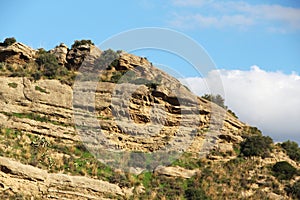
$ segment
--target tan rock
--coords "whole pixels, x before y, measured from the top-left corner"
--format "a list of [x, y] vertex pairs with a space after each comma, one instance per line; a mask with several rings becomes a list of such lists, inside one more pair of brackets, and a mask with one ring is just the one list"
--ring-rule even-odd
[[216, 146], [218, 146], [218, 151], [222, 153], [227, 153], [235, 151], [233, 149], [233, 144], [227, 143], [220, 143]]
[[82, 68], [82, 64], [86, 65], [89, 69], [92, 66], [94, 61], [100, 56], [101, 52], [96, 46], [87, 44], [85, 45], [81, 45], [77, 47], [71, 49], [68, 53], [66, 57], [67, 63], [67, 68], [69, 69], [78, 70], [81, 66]]
[[[81, 199], [98, 199], [103, 197], [106, 195], [110, 195], [116, 197], [124, 197], [130, 195], [132, 189], [121, 188], [117, 185], [105, 181], [93, 179], [87, 177], [75, 176], [70, 176], [63, 174], [58, 174], [48, 173], [44, 170], [31, 166], [22, 164], [7, 158], [0, 157], [0, 181], [3, 186], [1, 190], [11, 190], [13, 193], [26, 196], [38, 198], [49, 199], [54, 196], [58, 198]], [[126, 190], [126, 194], [122, 192]]]
[[14, 63], [19, 64], [23, 64], [29, 61], [34, 59], [36, 52], [36, 51], [28, 46], [18, 42], [15, 43], [7, 47], [0, 46], [0, 62]]
[[61, 44], [55, 47], [54, 49], [50, 50], [50, 53], [54, 55], [57, 59], [59, 64], [64, 65], [67, 63], [66, 56], [67, 58], [68, 51], [68, 47], [63, 43], [61, 43]]
[[158, 166], [154, 171], [155, 173], [169, 176], [176, 177], [186, 178], [190, 178], [195, 175], [198, 171], [199, 170], [189, 170], [178, 166], [174, 167], [172, 167]]

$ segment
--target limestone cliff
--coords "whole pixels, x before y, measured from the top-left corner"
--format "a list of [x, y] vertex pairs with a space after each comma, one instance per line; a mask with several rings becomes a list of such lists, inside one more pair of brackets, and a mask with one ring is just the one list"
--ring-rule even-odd
[[[123, 184], [117, 177], [123, 177], [125, 172], [113, 171], [97, 161], [89, 151], [91, 146], [96, 149], [97, 145], [105, 143], [104, 147], [123, 152], [140, 152], [151, 153], [163, 149], [166, 144], [171, 151], [183, 151], [192, 153], [193, 159], [207, 159], [214, 162], [224, 162], [236, 157], [235, 146], [243, 141], [244, 131], [248, 126], [219, 106], [193, 94], [177, 80], [153, 66], [147, 59], [123, 52], [119, 54], [116, 60], [105, 69], [99, 69], [96, 83], [85, 74], [79, 67], [90, 69], [91, 65], [95, 65], [102, 52], [91, 44], [81, 45], [68, 49], [63, 43], [48, 52], [55, 56], [59, 65], [73, 71], [77, 78], [74, 85], [66, 85], [61, 80], [42, 78], [34, 81], [29, 75], [10, 77], [8, 69], [11, 63], [16, 68], [25, 68], [38, 57], [37, 51], [20, 43], [16, 43], [8, 47], [0, 47], [0, 62], [5, 63], [0, 78], [0, 118], [1, 136], [0, 153], [5, 157], [0, 157], [0, 184], [3, 197], [20, 196], [25, 198], [34, 197], [46, 199], [60, 198], [79, 199], [123, 199], [143, 193], [145, 184]], [[175, 167], [158, 166], [153, 172], [173, 177], [190, 178], [202, 171]], [[299, 163], [293, 162], [283, 152], [281, 159], [286, 160], [299, 168]], [[105, 139], [103, 140], [97, 136], [97, 127], [101, 127], [101, 132]], [[268, 163], [274, 163], [279, 160], [274, 153]], [[243, 195], [250, 197], [255, 189], [251, 189], [252, 192]], [[261, 161], [260, 166], [266, 166], [267, 162]], [[216, 156], [210, 152], [220, 152]], [[147, 166], [141, 165], [139, 171]], [[287, 197], [283, 193], [280, 198]], [[126, 178], [132, 176], [127, 174]]]

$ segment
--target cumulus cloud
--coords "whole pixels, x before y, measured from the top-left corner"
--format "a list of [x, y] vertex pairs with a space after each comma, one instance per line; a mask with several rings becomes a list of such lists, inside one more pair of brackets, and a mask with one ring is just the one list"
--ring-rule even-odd
[[170, 21], [171, 25], [183, 28], [191, 27], [198, 28], [208, 28], [212, 27], [217, 28], [236, 27], [245, 29], [250, 27], [257, 26], [269, 30], [281, 32], [296, 31], [300, 31], [300, 9], [296, 8], [273, 4], [258, 4], [254, 5], [241, 1], [203, 1], [189, 0], [185, 1], [179, 0], [173, 0], [173, 5], [183, 9], [183, 10], [189, 7], [197, 8], [195, 12], [186, 14], [186, 12], [180, 12], [180, 9], [174, 15], [172, 20]]
[[184, 79], [184, 81], [191, 89], [195, 93], [200, 96], [205, 93], [209, 93], [215, 88], [208, 88], [207, 85], [213, 86], [213, 82], [216, 76], [220, 76], [223, 83], [225, 94], [225, 104], [236, 113], [241, 120], [253, 126], [256, 126], [262, 130], [265, 135], [269, 135], [276, 141], [284, 141], [289, 139], [296, 141], [300, 144], [300, 77], [297, 73], [286, 74], [279, 72], [268, 72], [261, 69], [257, 66], [252, 66], [250, 70], [246, 71], [236, 70], [216, 70], [211, 72], [205, 78], [193, 77]]

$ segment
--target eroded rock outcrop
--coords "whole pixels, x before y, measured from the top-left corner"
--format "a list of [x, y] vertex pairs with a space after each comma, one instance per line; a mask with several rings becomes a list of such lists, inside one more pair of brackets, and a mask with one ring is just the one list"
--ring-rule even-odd
[[200, 172], [197, 170], [189, 170], [178, 166], [174, 167], [172, 167], [158, 166], [155, 170], [154, 172], [159, 174], [161, 175], [165, 175], [173, 177], [190, 178], [194, 176], [197, 172]]
[[[101, 51], [95, 46], [92, 44], [84, 44], [82, 45], [76, 46], [70, 49], [67, 54], [66, 58], [67, 62], [66, 67], [69, 69], [74, 70], [78, 70], [81, 66], [84, 60], [86, 61], [84, 62], [89, 62], [85, 59], [94, 60], [95, 60], [95, 58], [99, 57]], [[88, 57], [90, 58], [87, 58]]]
[[54, 55], [57, 59], [59, 64], [64, 65], [68, 64], [67, 63], [67, 55], [69, 50], [67, 46], [63, 43], [61, 43], [61, 44], [55, 47], [54, 49], [50, 50], [50, 53]]
[[24, 165], [11, 159], [0, 157], [0, 187], [1, 195], [4, 199], [7, 196], [13, 196], [13, 194], [22, 194], [23, 198], [31, 198], [54, 199], [52, 198], [61, 199], [65, 198], [72, 199], [107, 199], [104, 197], [117, 198], [126, 198], [128, 192], [125, 188], [121, 189], [118, 185], [109, 183], [108, 181], [97, 180], [81, 176], [70, 176], [63, 174], [59, 174], [49, 173], [45, 170], [40, 169], [29, 165]]
[[[242, 141], [241, 132], [246, 125], [229, 114], [222, 108], [193, 94], [176, 79], [156, 68], [147, 59], [122, 52], [119, 57], [117, 62], [104, 72], [99, 70], [99, 80], [92, 80], [85, 76], [84, 71], [77, 72], [77, 76], [83, 76], [72, 86], [66, 85], [57, 80], [42, 79], [35, 82], [27, 77], [0, 77], [0, 126], [8, 129], [5, 134], [11, 134], [10, 131], [15, 130], [25, 134], [14, 136], [13, 141], [21, 142], [24, 146], [34, 146], [24, 156], [18, 149], [14, 150], [23, 156], [31, 157], [30, 152], [40, 150], [38, 146], [47, 146], [49, 141], [54, 147], [47, 155], [50, 159], [40, 158], [48, 161], [42, 166], [46, 169], [21, 164], [6, 158], [0, 158], [0, 185], [4, 193], [21, 194], [27, 197], [34, 196], [45, 198], [99, 199], [108, 197], [113, 198], [124, 198], [132, 193], [130, 188], [107, 182], [91, 176], [85, 177], [49, 172], [53, 163], [62, 162], [63, 169], [67, 170], [64, 162], [69, 159], [78, 160], [79, 156], [69, 156], [71, 150], [75, 155], [80, 150], [72, 148], [82, 141], [96, 149], [100, 144], [108, 149], [126, 152], [143, 152], [150, 153], [158, 151], [168, 145], [169, 150], [182, 152], [187, 151], [197, 156], [205, 156], [213, 149], [218, 149], [225, 153], [233, 150], [233, 145]], [[58, 59], [59, 63], [73, 70], [78, 70], [81, 65], [87, 69], [95, 64], [101, 53], [94, 45], [89, 44], [77, 46], [69, 50], [65, 45], [61, 45], [50, 51]], [[22, 63], [34, 59], [35, 51], [17, 42], [13, 48], [17, 49], [12, 57], [7, 56], [2, 59], [6, 62]], [[189, 170], [179, 167], [162, 167], [156, 168], [156, 173], [174, 177], [189, 178], [196, 174], [197, 170]], [[3, 143], [0, 148], [5, 153], [9, 154], [12, 149], [9, 144]], [[75, 172], [82, 164], [81, 160], [74, 167]], [[145, 166], [139, 166], [139, 172], [143, 171]], [[101, 127], [101, 135], [98, 128]]]
[[16, 42], [6, 47], [2, 46], [0, 46], [0, 62], [14, 63], [17, 64], [23, 64], [30, 61], [31, 60], [33, 60], [36, 54], [36, 50], [35, 50], [28, 46], [18, 42]]

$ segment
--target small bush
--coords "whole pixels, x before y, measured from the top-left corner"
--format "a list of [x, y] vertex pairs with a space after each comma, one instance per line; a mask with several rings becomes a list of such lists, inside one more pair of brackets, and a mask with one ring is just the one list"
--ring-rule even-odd
[[189, 200], [209, 200], [210, 198], [206, 196], [205, 191], [201, 188], [190, 187], [186, 190], [185, 191], [185, 198]]
[[262, 132], [256, 127], [247, 126], [243, 128], [242, 135], [246, 137], [255, 136], [262, 136]]
[[45, 54], [48, 52], [43, 48], [39, 48], [37, 53], [39, 54], [37, 55]]
[[35, 72], [32, 74], [31, 75], [32, 78], [36, 81], [41, 79], [42, 75], [42, 73], [38, 71], [36, 72]]
[[75, 40], [73, 45], [70, 47], [73, 48], [79, 47], [79, 46], [88, 44], [89, 45], [94, 45], [94, 43], [90, 40]]
[[18, 84], [14, 82], [10, 82], [12, 83], [8, 83], [8, 86], [12, 88], [17, 88]]
[[207, 195], [204, 190], [201, 186], [201, 184], [200, 184], [202, 180], [200, 180], [196, 177], [193, 177], [188, 180], [187, 181], [187, 187], [185, 191], [184, 190], [184, 195], [187, 200], [208, 200], [210, 199]]
[[292, 141], [291, 141], [287, 140], [289, 141], [284, 142], [280, 145], [286, 152], [288, 156], [292, 159], [296, 161], [300, 161], [300, 149], [297, 143]]
[[280, 180], [289, 180], [294, 177], [297, 173], [297, 169], [287, 162], [285, 161], [280, 161], [282, 162], [277, 162], [272, 168], [275, 178], [276, 177]]
[[113, 72], [113, 74], [111, 78], [111, 81], [110, 82], [116, 83], [120, 80], [123, 75], [121, 72], [117, 71], [115, 72]]
[[227, 112], [237, 119], [238, 119], [238, 117], [232, 110], [228, 109]]
[[9, 37], [11, 38], [6, 38], [3, 43], [2, 42], [0, 46], [4, 46], [7, 47], [15, 43], [16, 41], [17, 40], [13, 37]]
[[111, 49], [109, 49], [102, 52], [101, 55], [97, 61], [99, 67], [102, 69], [106, 68], [108, 70], [112, 69], [112, 67], [116, 67], [118, 64], [118, 60], [120, 53], [121, 52], [116, 52]]
[[227, 105], [226, 107], [224, 103], [225, 102], [224, 98], [220, 95], [219, 94], [215, 95], [211, 94], [206, 94], [202, 96], [201, 97], [216, 104], [223, 108], [227, 109]]
[[155, 91], [160, 84], [158, 83], [147, 83], [145, 85], [150, 89], [154, 89]]
[[300, 180], [299, 180], [292, 185], [287, 186], [285, 189], [285, 190], [288, 194], [289, 195], [296, 199], [300, 199]]
[[6, 65], [6, 63], [2, 62], [0, 62], [0, 70], [4, 70]]
[[35, 86], [35, 90], [36, 90], [43, 93], [49, 94], [50, 93], [45, 90], [45, 89], [38, 86]]
[[43, 73], [43, 75], [49, 78], [54, 78], [57, 74], [57, 72], [59, 68], [60, 67], [56, 58], [53, 54], [47, 53], [42, 53], [44, 54], [40, 54], [38, 58], [37, 57], [36, 62], [40, 67], [40, 68]]
[[253, 136], [246, 138], [246, 140], [240, 144], [241, 153], [245, 156], [247, 157], [254, 156], [258, 156], [267, 157], [269, 154], [272, 148], [271, 145], [273, 142], [273, 140], [268, 136]]

